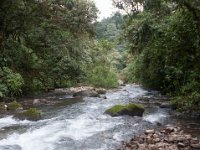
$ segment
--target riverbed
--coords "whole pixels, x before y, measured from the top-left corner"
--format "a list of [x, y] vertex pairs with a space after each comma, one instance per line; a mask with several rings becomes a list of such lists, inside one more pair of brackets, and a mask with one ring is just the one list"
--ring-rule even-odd
[[[168, 123], [176, 123], [177, 120], [171, 116], [171, 110], [162, 108], [156, 106], [147, 107], [143, 117], [134, 117], [126, 116], [114, 117], [104, 114], [105, 110], [117, 104], [127, 104], [131, 102], [138, 102], [140, 98], [146, 96], [150, 97], [155, 95], [155, 92], [146, 90], [138, 85], [127, 85], [113, 90], [109, 90], [106, 94], [107, 99], [86, 97], [81, 100], [73, 100], [72, 95], [66, 94], [46, 95], [50, 98], [62, 101], [59, 105], [40, 107], [42, 114], [42, 120], [35, 122], [26, 120], [22, 121], [14, 119], [12, 116], [7, 116], [3, 118], [0, 118], [0, 150], [115, 150], [121, 147], [123, 141], [127, 141], [134, 135], [139, 134], [146, 129], [160, 127], [158, 124], [164, 125]], [[69, 98], [71, 102], [68, 102]]]

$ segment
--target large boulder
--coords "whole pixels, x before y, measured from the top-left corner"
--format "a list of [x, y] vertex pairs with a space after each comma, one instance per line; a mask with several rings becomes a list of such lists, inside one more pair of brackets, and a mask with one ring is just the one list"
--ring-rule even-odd
[[109, 109], [105, 111], [105, 113], [110, 115], [114, 117], [115, 116], [127, 115], [132, 116], [142, 116], [144, 111], [144, 106], [140, 104], [130, 104], [126, 105], [116, 105]]
[[96, 91], [92, 90], [83, 90], [85, 91], [80, 91], [73, 94], [73, 97], [100, 97], [98, 93]]
[[14, 117], [19, 119], [22, 120], [27, 120], [36, 121], [41, 119], [41, 113], [38, 109], [34, 108], [30, 108], [30, 109], [20, 112], [16, 113], [14, 116]]

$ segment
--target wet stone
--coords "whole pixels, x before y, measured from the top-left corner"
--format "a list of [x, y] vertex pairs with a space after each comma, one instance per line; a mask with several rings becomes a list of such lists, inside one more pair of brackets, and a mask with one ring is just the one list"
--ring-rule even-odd
[[157, 146], [152, 144], [153, 145], [149, 145], [149, 150], [158, 150], [158, 147]]
[[196, 144], [191, 144], [191, 147], [196, 149], [200, 149], [200, 143]]
[[146, 129], [145, 134], [154, 134], [155, 132], [155, 130], [147, 130]]
[[156, 142], [154, 143], [157, 143], [161, 141], [160, 138], [156, 138], [154, 141]]
[[[138, 136], [134, 138], [131, 141], [131, 145], [133, 146], [128, 145], [131, 147], [134, 147], [134, 149], [132, 150], [191, 150], [191, 148], [194, 148], [196, 150], [200, 149], [200, 140], [199, 142], [198, 138], [191, 138], [191, 135], [183, 134], [185, 133], [181, 132], [180, 128], [176, 127], [166, 127], [165, 129], [158, 131], [151, 130], [147, 130], [143, 133], [145, 133], [145, 135]], [[138, 142], [142, 140], [144, 141], [142, 142]], [[137, 145], [138, 147], [137, 149], [136, 147]]]
[[178, 145], [178, 147], [184, 147], [187, 146], [183, 143], [179, 142]]
[[132, 150], [132, 147], [128, 147], [128, 146], [124, 149], [127, 150]]
[[166, 130], [167, 133], [170, 133], [176, 130], [175, 129], [174, 127], [167, 127]]
[[190, 144], [198, 144], [199, 142], [198, 138], [192, 138], [190, 142], [192, 143]]

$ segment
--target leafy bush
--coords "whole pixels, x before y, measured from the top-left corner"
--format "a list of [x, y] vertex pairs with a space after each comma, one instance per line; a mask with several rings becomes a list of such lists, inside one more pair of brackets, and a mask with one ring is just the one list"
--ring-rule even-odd
[[[88, 47], [92, 44], [88, 44], [94, 35], [94, 22], [97, 16], [97, 10], [93, 2], [87, 1], [77, 1], [73, 0], [67, 1], [63, 0], [59, 1], [45, 3], [38, 1], [29, 1], [25, 4], [23, 0], [20, 0], [13, 3], [11, 2], [12, 0], [2, 1], [0, 5], [0, 23], [1, 21], [0, 30], [0, 96], [1, 100], [5, 97], [13, 97], [21, 93], [25, 94], [36, 91], [48, 90], [50, 88], [64, 87], [77, 81], [83, 73], [80, 66], [84, 64], [89, 52]], [[62, 9], [56, 7], [55, 11], [52, 11], [52, 6], [60, 5], [60, 3], [64, 4]]]
[[0, 75], [2, 79], [1, 81], [0, 79], [0, 97], [5, 97], [9, 95], [13, 96], [17, 95], [21, 93], [21, 87], [23, 86], [24, 82], [24, 81], [21, 75], [18, 73], [13, 72], [12, 70], [7, 67], [4, 67], [0, 69]]
[[95, 67], [91, 70], [92, 71], [88, 73], [88, 77], [87, 78], [89, 79], [87, 79], [89, 83], [96, 87], [113, 88], [118, 86], [117, 80], [117, 76], [115, 72], [107, 67], [101, 66], [97, 66]]
[[186, 110], [195, 111], [199, 111], [200, 113], [199, 107], [200, 109], [200, 85], [199, 83], [200, 79], [200, 75], [194, 73], [190, 75], [190, 81], [185, 84], [185, 85], [181, 87], [180, 91], [173, 99], [173, 103], [174, 103], [179, 106], [180, 110]]

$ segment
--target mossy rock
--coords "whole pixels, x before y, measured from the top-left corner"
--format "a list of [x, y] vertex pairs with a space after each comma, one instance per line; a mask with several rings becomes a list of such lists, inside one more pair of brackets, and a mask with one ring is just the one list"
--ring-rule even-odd
[[8, 110], [13, 112], [18, 110], [22, 110], [23, 109], [21, 104], [15, 101], [12, 102], [8, 104], [8, 109], [7, 107]]
[[114, 117], [115, 116], [127, 115], [132, 116], [142, 116], [144, 111], [144, 106], [140, 104], [130, 104], [126, 105], [116, 105], [109, 109], [105, 111], [105, 113], [110, 115]]
[[34, 108], [30, 108], [30, 109], [24, 111], [16, 114], [14, 116], [19, 119], [21, 120], [25, 120], [26, 119], [27, 120], [36, 121], [41, 119], [41, 113], [38, 109]]

